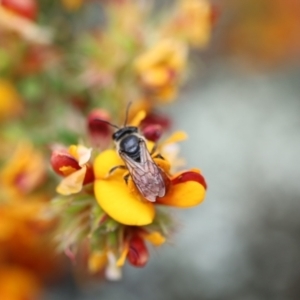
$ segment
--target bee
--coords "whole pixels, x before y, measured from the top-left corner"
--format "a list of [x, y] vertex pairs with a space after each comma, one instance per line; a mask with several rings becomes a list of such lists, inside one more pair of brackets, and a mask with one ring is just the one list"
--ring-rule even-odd
[[[128, 117], [129, 108], [131, 103], [127, 106], [125, 122], [123, 127], [119, 127], [104, 120], [102, 121], [118, 129], [113, 133], [112, 138], [115, 143], [117, 152], [123, 161], [125, 166], [120, 165], [112, 168], [108, 174], [112, 174], [118, 168], [128, 169], [129, 173], [127, 177], [124, 178], [127, 183], [128, 179], [128, 176], [131, 176], [132, 180], [139, 191], [144, 198], [151, 202], [155, 202], [158, 197], [162, 197], [166, 194], [165, 174], [155, 162], [147, 148], [146, 139], [138, 132], [138, 127], [126, 125]], [[159, 154], [158, 157], [163, 158]]]

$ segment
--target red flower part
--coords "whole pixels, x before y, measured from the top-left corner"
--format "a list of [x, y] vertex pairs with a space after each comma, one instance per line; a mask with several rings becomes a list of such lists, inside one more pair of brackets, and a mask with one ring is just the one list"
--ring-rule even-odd
[[94, 172], [93, 167], [89, 164], [86, 165], [87, 168], [85, 176], [83, 183], [83, 185], [91, 183], [95, 180]]
[[149, 255], [148, 250], [143, 239], [144, 238], [142, 238], [138, 236], [133, 236], [129, 241], [129, 250], [127, 256], [127, 258], [131, 265], [135, 266], [136, 267], [144, 267], [148, 261]]
[[77, 160], [65, 151], [61, 150], [63, 151], [53, 151], [50, 161], [53, 169], [57, 174], [62, 176], [65, 177], [72, 173], [72, 168], [75, 172], [75, 170], [79, 170], [81, 168], [78, 163]]
[[105, 110], [101, 109], [96, 109], [92, 111], [91, 111], [89, 115], [87, 120], [87, 124], [88, 130], [94, 144], [98, 145], [101, 141], [111, 137], [112, 131], [112, 129], [110, 125], [105, 122], [110, 122], [110, 117], [109, 113]]
[[150, 112], [143, 120], [141, 123], [141, 128], [146, 127], [150, 125], [160, 125], [162, 129], [162, 130], [166, 130], [170, 128], [171, 124], [171, 121], [167, 116], [158, 114], [154, 112]]
[[2, 0], [1, 2], [0, 0], [0, 5], [1, 5], [11, 11], [22, 17], [32, 20], [36, 20], [38, 8], [36, 0]]
[[195, 181], [199, 183], [206, 189], [207, 189], [207, 185], [205, 180], [203, 176], [199, 173], [192, 171], [187, 171], [183, 173], [182, 173], [178, 176], [173, 179], [172, 180], [172, 184], [178, 184], [183, 183], [189, 181]]
[[[53, 151], [52, 155], [51, 156], [50, 162], [53, 169], [58, 175], [65, 177], [80, 169], [81, 169], [76, 159], [69, 154], [65, 151], [61, 150], [62, 151]], [[88, 164], [86, 164], [86, 172], [83, 184], [88, 184], [94, 181], [94, 172], [92, 166]]]
[[161, 125], [157, 124], [151, 124], [153, 125], [149, 125], [143, 128], [142, 127], [142, 132], [146, 139], [150, 141], [155, 142], [159, 140], [162, 134], [163, 130]]

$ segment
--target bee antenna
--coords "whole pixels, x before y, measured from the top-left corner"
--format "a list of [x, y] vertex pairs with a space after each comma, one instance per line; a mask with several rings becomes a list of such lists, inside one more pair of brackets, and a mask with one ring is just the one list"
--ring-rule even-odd
[[125, 118], [124, 127], [126, 127], [128, 119], [129, 110], [132, 103], [133, 102], [129, 102], [126, 109], [126, 113]]
[[97, 120], [107, 124], [115, 128], [120, 129], [120, 127], [118, 127], [118, 126], [111, 123], [105, 120], [99, 119], [97, 119]]

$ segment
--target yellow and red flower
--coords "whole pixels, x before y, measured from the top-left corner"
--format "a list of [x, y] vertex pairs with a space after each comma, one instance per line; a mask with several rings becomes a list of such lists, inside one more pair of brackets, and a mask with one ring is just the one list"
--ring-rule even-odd
[[94, 182], [94, 174], [92, 166], [89, 162], [91, 155], [92, 149], [86, 147], [82, 145], [73, 145], [66, 149], [61, 147], [57, 147], [53, 152], [51, 158], [51, 164], [54, 171], [61, 176], [65, 177], [61, 182], [57, 188], [57, 192], [63, 195], [67, 195], [80, 192], [83, 186], [83, 185]]
[[[128, 171], [121, 169], [117, 170], [112, 174], [108, 176], [109, 172], [113, 167], [124, 164], [118, 155], [115, 150], [106, 150], [97, 156], [94, 163], [95, 179], [94, 189], [96, 198], [99, 204], [108, 215], [121, 224], [137, 226], [141, 226], [151, 224], [155, 216], [155, 204], [169, 205], [183, 208], [187, 207], [191, 207], [201, 203], [204, 200], [206, 187], [205, 181], [199, 170], [194, 169], [176, 174], [170, 174], [171, 165], [167, 159], [155, 158], [155, 154], [152, 156], [154, 161], [163, 171], [166, 175], [168, 188], [165, 196], [157, 199], [156, 204], [151, 203], [142, 197], [131, 178], [129, 178], [127, 185], [123, 179]], [[148, 142], [149, 150], [153, 148], [153, 143]], [[176, 140], [177, 136], [175, 134], [174, 139]], [[182, 135], [178, 134], [178, 138]], [[167, 143], [173, 142], [169, 140]], [[162, 143], [161, 148], [164, 148]]]
[[142, 88], [149, 97], [164, 102], [170, 102], [176, 97], [178, 88], [186, 63], [187, 53], [187, 49], [184, 43], [174, 39], [164, 39], [144, 53], [137, 57], [134, 63], [134, 67], [139, 79]]

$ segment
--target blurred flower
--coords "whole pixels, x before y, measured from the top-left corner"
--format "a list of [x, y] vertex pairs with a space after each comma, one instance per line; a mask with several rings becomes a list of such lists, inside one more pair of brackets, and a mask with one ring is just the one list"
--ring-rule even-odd
[[82, 189], [83, 185], [93, 182], [94, 176], [93, 169], [89, 162], [91, 155], [92, 149], [87, 148], [82, 145], [72, 145], [67, 149], [59, 147], [52, 152], [51, 160], [51, 164], [54, 171], [61, 176], [65, 177], [61, 182], [57, 188], [57, 192], [63, 195], [67, 195], [77, 193]]
[[[6, 162], [1, 165], [0, 174], [0, 289], [0, 299], [10, 299], [14, 300], [33, 299], [39, 299], [43, 281], [51, 278], [58, 268], [57, 259], [51, 237], [52, 231], [57, 221], [49, 206], [49, 197], [46, 191], [38, 191], [42, 183], [45, 179], [45, 162], [41, 153], [28, 141], [20, 141], [11, 155], [6, 148], [1, 154], [1, 161]], [[12, 147], [13, 143], [7, 143], [8, 148]]]
[[208, 44], [210, 37], [211, 33], [212, 21], [212, 7], [208, 0], [178, 0], [176, 8], [175, 6], [174, 17], [167, 24], [163, 31], [163, 35], [168, 36], [174, 37], [176, 36], [180, 39], [186, 40], [192, 47], [202, 48]]
[[31, 20], [19, 14], [13, 13], [5, 7], [0, 3], [0, 28], [2, 31], [2, 28], [11, 31], [16, 32], [23, 38], [29, 41], [34, 42], [40, 44], [49, 44], [52, 39], [52, 32], [48, 29], [43, 28], [39, 26]]
[[10, 191], [11, 195], [19, 196], [27, 194], [31, 192], [41, 184], [45, 179], [45, 162], [43, 157], [41, 153], [35, 149], [31, 143], [27, 141], [20, 142], [10, 158], [7, 161], [0, 171], [0, 176], [2, 189], [5, 189], [6, 191]]
[[19, 94], [12, 83], [4, 78], [0, 78], [0, 121], [10, 118], [10, 117], [18, 115], [20, 112], [22, 107], [22, 103], [21, 98]]
[[0, 267], [0, 299], [11, 300], [23, 300], [27, 299], [36, 300], [40, 299], [40, 284], [38, 279], [28, 270], [17, 267], [13, 267]]
[[300, 22], [300, 2], [293, 0], [275, 0], [271, 1], [267, 0], [228, 1], [223, 2], [224, 8], [234, 12], [228, 20], [223, 37], [223, 44], [221, 49], [222, 53], [227, 52], [235, 58], [237, 57], [242, 58], [242, 67], [254, 68], [270, 68], [283, 64], [291, 64], [299, 62], [300, 48], [299, 30]]
[[37, 16], [37, 13], [38, 9], [36, 0], [2, 0], [0, 4], [2, 6], [10, 11], [15, 14], [21, 16], [30, 20], [35, 20]]
[[187, 50], [184, 44], [178, 41], [170, 39], [166, 39], [161, 41], [150, 49], [138, 57], [137, 58], [134, 63], [134, 67], [136, 71], [142, 87], [147, 95], [162, 102], [168, 102], [173, 100], [176, 96], [181, 77], [186, 64]]

